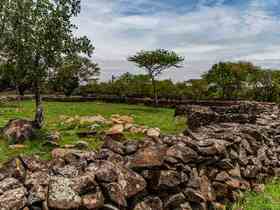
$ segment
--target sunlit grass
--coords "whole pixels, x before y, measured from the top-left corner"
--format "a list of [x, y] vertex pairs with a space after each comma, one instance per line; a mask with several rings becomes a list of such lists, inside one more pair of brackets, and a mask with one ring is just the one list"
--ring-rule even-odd
[[[133, 116], [136, 124], [151, 127], [157, 127], [161, 129], [162, 133], [167, 134], [174, 134], [182, 132], [186, 125], [184, 120], [180, 118], [174, 118], [174, 110], [172, 109], [147, 107], [148, 106], [136, 105], [115, 104], [96, 102], [71, 103], [63, 102], [44, 102], [45, 118], [44, 132], [60, 131], [62, 137], [59, 143], [60, 145], [73, 144], [81, 139], [76, 135], [77, 131], [87, 128], [75, 128], [71, 129], [61, 126], [61, 121], [60, 116], [64, 115], [73, 117], [77, 115], [82, 116], [90, 116], [100, 114], [106, 118], [110, 118], [112, 114], [128, 115]], [[51, 149], [45, 146], [43, 137], [25, 142], [26, 148], [24, 149], [10, 149], [5, 140], [0, 139], [0, 162], [6, 160], [15, 155], [22, 154], [36, 154], [47, 158]], [[24, 101], [19, 104], [17, 102], [13, 102], [12, 104], [1, 106], [0, 113], [0, 127], [3, 127], [10, 119], [21, 118], [32, 119], [34, 114], [35, 107], [33, 101]], [[98, 136], [94, 138], [87, 138], [82, 140], [87, 141], [92, 149], [98, 149], [102, 143], [102, 142]], [[133, 134], [125, 133], [128, 139], [136, 140], [144, 137], [140, 134]], [[103, 130], [109, 128], [103, 126]]]
[[233, 210], [280, 210], [280, 182], [279, 180], [275, 180], [270, 183], [266, 185], [265, 191], [263, 193], [259, 193], [249, 192], [245, 194], [245, 198], [241, 201], [236, 204], [233, 208]]

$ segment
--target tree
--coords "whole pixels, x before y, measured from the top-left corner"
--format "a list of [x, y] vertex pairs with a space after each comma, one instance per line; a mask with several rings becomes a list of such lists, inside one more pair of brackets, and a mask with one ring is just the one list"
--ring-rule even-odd
[[140, 68], [144, 68], [148, 74], [152, 82], [154, 99], [154, 104], [157, 105], [158, 103], [158, 96], [156, 86], [156, 77], [160, 75], [166, 70], [173, 67], [177, 68], [181, 67], [182, 64], [184, 60], [184, 58], [179, 56], [175, 52], [162, 49], [157, 49], [159, 50], [149, 51], [141, 51], [139, 52], [135, 55], [128, 58], [128, 61], [136, 63], [136, 65]]
[[17, 72], [15, 64], [11, 62], [7, 62], [7, 63], [1, 65], [0, 68], [0, 84], [1, 82], [7, 87], [9, 87], [15, 89], [20, 96], [24, 96], [25, 91], [30, 88], [31, 84], [32, 84], [31, 79], [27, 73], [26, 71]]
[[70, 56], [65, 58], [63, 64], [54, 72], [55, 74], [51, 80], [53, 84], [54, 89], [63, 91], [66, 96], [70, 96], [74, 91], [74, 90], [80, 86], [80, 84], [87, 84], [90, 80], [99, 75], [100, 69], [98, 66], [98, 64], [94, 63], [89, 59], [85, 57], [77, 56]]
[[213, 65], [211, 69], [206, 73], [202, 76], [208, 83], [210, 85], [210, 89], [216, 89], [216, 90], [223, 100], [224, 99], [231, 99], [235, 96], [236, 99], [238, 95], [238, 93], [241, 89], [242, 84], [243, 82], [247, 82], [250, 75], [257, 71], [259, 67], [257, 67], [252, 64], [248, 62], [239, 62], [235, 63], [231, 62], [220, 62], [220, 63]]
[[80, 0], [1, 0], [0, 5], [0, 56], [5, 58], [6, 63], [11, 63], [15, 65], [15, 75], [27, 75], [32, 81], [31, 87], [35, 95], [36, 109], [36, 113], [34, 123], [38, 128], [42, 128], [43, 118], [43, 111], [41, 99], [41, 89], [48, 75], [48, 72], [56, 69], [61, 63], [64, 56], [75, 55], [82, 53], [90, 57], [94, 49], [87, 37], [75, 37], [73, 31], [77, 27], [71, 23], [72, 18], [80, 13]]
[[208, 85], [207, 81], [206, 81], [202, 79], [193, 79], [188, 81], [189, 85], [189, 87], [191, 90], [191, 95], [192, 99], [198, 100], [205, 99], [206, 95], [207, 97], [208, 89]]

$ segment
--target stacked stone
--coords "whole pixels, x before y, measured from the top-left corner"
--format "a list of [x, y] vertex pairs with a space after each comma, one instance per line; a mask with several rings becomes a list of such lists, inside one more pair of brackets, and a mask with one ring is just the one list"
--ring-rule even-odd
[[102, 149], [98, 152], [69, 149], [55, 149], [52, 153], [53, 161], [44, 161], [34, 157], [21, 156], [4, 164], [0, 171], [0, 210], [50, 210], [77, 209], [81, 210], [88, 209], [115, 210], [196, 210], [225, 209], [225, 205], [236, 201], [241, 195], [242, 191], [252, 190], [259, 191], [263, 190], [262, 183], [271, 178], [280, 175], [280, 128], [279, 111], [277, 107], [264, 107], [263, 112], [259, 114], [255, 124], [225, 123], [211, 124], [188, 132], [189, 136], [162, 136], [158, 138], [150, 138], [143, 141], [128, 141], [122, 142], [106, 138]]

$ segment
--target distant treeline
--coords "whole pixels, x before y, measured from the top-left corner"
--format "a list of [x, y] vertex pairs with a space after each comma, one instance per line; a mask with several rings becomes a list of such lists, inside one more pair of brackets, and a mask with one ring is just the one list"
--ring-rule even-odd
[[[200, 79], [194, 79], [183, 82], [174, 82], [170, 80], [156, 80], [157, 93], [159, 98], [172, 99], [181, 99], [204, 100], [214, 99], [229, 100], [251, 100], [276, 102], [280, 101], [280, 71], [269, 69], [263, 69], [248, 62], [221, 62], [212, 66], [210, 70], [202, 75]], [[86, 85], [76, 82], [74, 86], [71, 79], [67, 81], [67, 76], [63, 81], [53, 78], [45, 82], [44, 88], [44, 92], [49, 94], [60, 93], [67, 95], [80, 95], [84, 96], [97, 95], [111, 95], [123, 97], [152, 98], [154, 89], [149, 75], [135, 75], [130, 73], [126, 73], [107, 82], [98, 82], [98, 80], [89, 81]], [[0, 80], [0, 88], [5, 89], [13, 89], [15, 87], [2, 77]], [[23, 89], [28, 91], [28, 85]]]
[[[228, 62], [222, 62], [212, 66], [210, 70], [202, 75], [201, 79], [193, 79], [188, 81], [175, 83], [170, 80], [156, 80], [157, 85], [156, 85], [159, 98], [172, 99], [184, 99], [203, 100], [212, 99], [235, 100], [247, 100], [268, 101], [272, 101], [276, 102], [280, 100], [280, 71], [268, 69], [263, 69], [248, 62], [240, 62], [236, 63]], [[153, 97], [153, 88], [149, 76], [145, 75], [135, 75], [128, 73], [126, 73], [121, 76], [108, 82], [95, 82], [79, 88], [78, 94], [85, 95], [99, 95], [97, 94], [118, 95], [124, 97]]]

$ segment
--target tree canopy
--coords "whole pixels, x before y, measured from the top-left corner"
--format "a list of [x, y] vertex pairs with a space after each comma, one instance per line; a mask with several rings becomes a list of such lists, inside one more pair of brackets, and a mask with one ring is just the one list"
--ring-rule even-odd
[[164, 71], [173, 67], [178, 68], [182, 67], [182, 64], [184, 60], [185, 59], [177, 54], [177, 53], [163, 49], [156, 49], [158, 50], [150, 51], [141, 51], [137, 53], [133, 56], [128, 57], [128, 61], [133, 62], [140, 68], [144, 68], [150, 77], [151, 78], [154, 91], [154, 99], [156, 105], [158, 102], [157, 96], [157, 92], [155, 78], [160, 75]]
[[154, 77], [160, 75], [163, 71], [172, 67], [176, 67], [177, 68], [182, 67], [182, 63], [184, 60], [184, 58], [176, 54], [175, 52], [162, 49], [156, 49], [158, 50], [150, 51], [141, 51], [139, 52], [135, 55], [128, 58], [129, 61], [132, 62], [136, 63], [136, 65], [140, 68], [144, 68], [147, 70], [148, 74]]
[[[40, 90], [47, 76], [49, 71], [54, 70], [60, 65], [65, 56], [74, 55], [81, 53], [91, 57], [94, 48], [87, 37], [75, 37], [73, 32], [77, 27], [71, 22], [72, 18], [78, 15], [81, 11], [80, 0], [2, 0], [0, 4], [0, 57], [7, 63], [15, 65], [14, 75], [25, 75], [31, 79], [31, 85], [35, 94], [37, 113], [40, 109], [42, 113]], [[38, 123], [38, 127], [41, 127], [41, 123]]]

